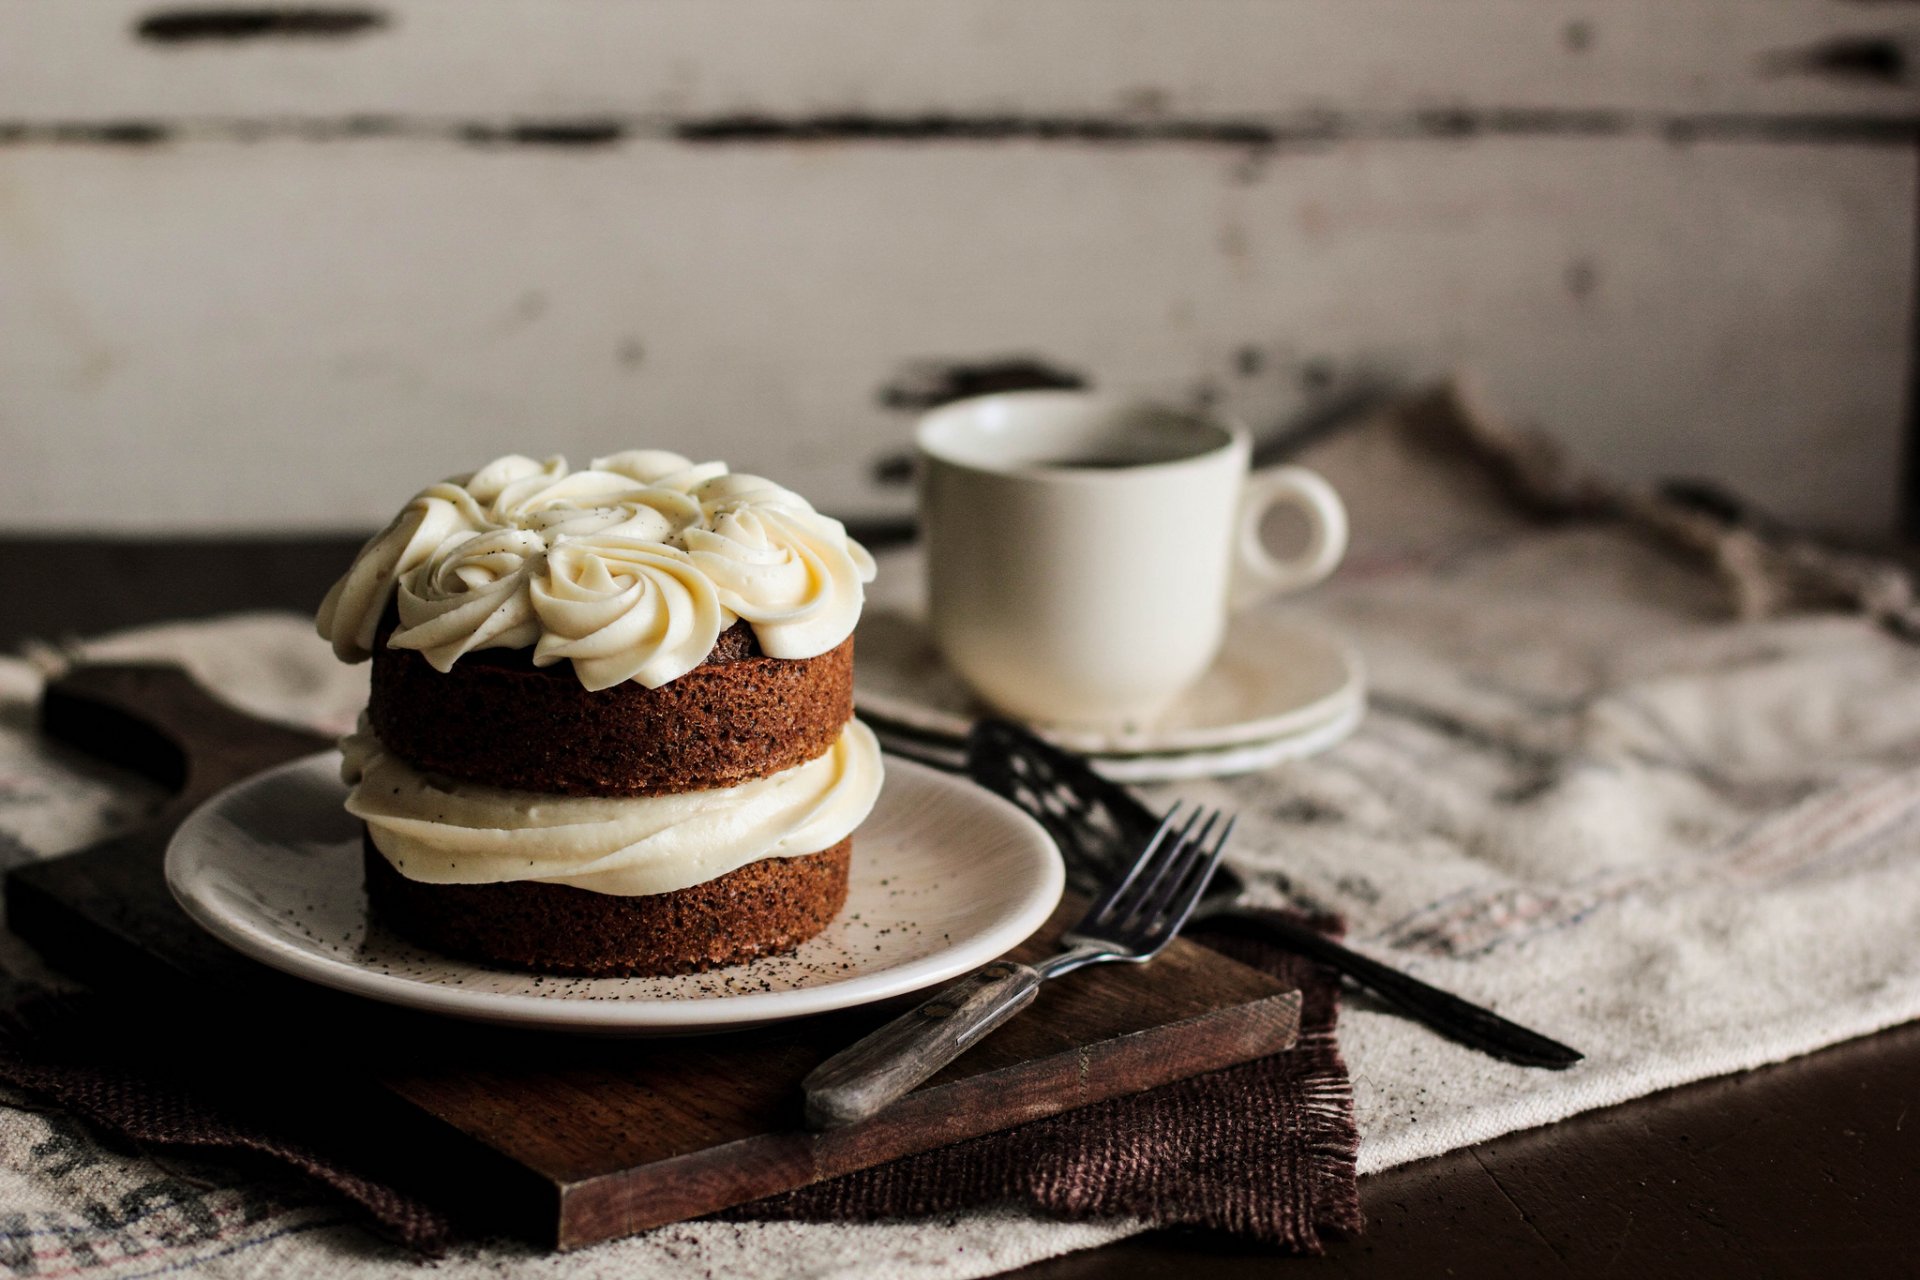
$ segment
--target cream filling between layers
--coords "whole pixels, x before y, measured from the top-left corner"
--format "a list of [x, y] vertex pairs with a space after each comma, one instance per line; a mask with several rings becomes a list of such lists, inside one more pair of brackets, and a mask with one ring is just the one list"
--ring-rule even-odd
[[569, 797], [484, 786], [423, 774], [388, 752], [363, 721], [359, 730], [341, 741], [343, 779], [352, 787], [345, 808], [366, 823], [375, 846], [402, 875], [423, 883], [462, 884], [538, 881], [627, 896], [664, 893], [700, 884], [762, 858], [799, 856], [829, 849], [847, 836], [870, 814], [884, 778], [879, 744], [867, 726], [850, 719], [829, 751], [798, 766], [732, 787], [640, 797]]

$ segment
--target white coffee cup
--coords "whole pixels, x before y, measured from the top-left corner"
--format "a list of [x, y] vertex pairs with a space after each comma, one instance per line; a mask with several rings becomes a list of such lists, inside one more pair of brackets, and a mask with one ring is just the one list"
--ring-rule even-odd
[[[1348, 540], [1345, 510], [1333, 488], [1315, 472], [1292, 466], [1250, 473], [1250, 435], [1232, 420], [1132, 399], [1069, 391], [1000, 393], [956, 402], [925, 415], [916, 429], [932, 632], [946, 659], [988, 704], [1024, 720], [1113, 728], [1148, 721], [1200, 678], [1219, 651], [1231, 608], [1318, 582], [1337, 566]], [[1261, 532], [1269, 513], [1282, 506], [1294, 508], [1307, 523], [1305, 546], [1283, 557], [1269, 550]]]

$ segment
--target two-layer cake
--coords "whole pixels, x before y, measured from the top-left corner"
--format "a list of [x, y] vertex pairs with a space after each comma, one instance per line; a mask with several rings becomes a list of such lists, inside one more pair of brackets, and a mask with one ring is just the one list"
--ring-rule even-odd
[[349, 810], [366, 823], [367, 890], [375, 915], [409, 938], [449, 953], [536, 969], [589, 975], [690, 972], [789, 950], [822, 929], [845, 902], [852, 834], [877, 799], [882, 773], [877, 741], [852, 715], [852, 638], [874, 562], [840, 525], [774, 483], [658, 450], [599, 458], [582, 471], [514, 455], [423, 490], [362, 551], [322, 604], [317, 625], [344, 661], [374, 660], [370, 703], [358, 731], [343, 742]]

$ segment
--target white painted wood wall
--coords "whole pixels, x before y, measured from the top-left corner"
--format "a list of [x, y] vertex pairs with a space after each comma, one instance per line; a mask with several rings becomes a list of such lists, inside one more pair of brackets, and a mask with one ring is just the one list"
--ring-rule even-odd
[[259, 32], [245, 14], [129, 0], [0, 0], [0, 528], [55, 530], [297, 530], [370, 526], [423, 481], [507, 450], [586, 455], [652, 443], [777, 475], [843, 515], [903, 514], [909, 387], [939, 368], [1028, 359], [1104, 386], [1216, 402], [1274, 430], [1361, 383], [1479, 370], [1495, 401], [1626, 476], [1705, 475], [1732, 483], [1787, 518], [1869, 534], [1889, 529], [1898, 510], [1914, 341], [1920, 11], [1908, 4], [1794, 0], [367, 0]]

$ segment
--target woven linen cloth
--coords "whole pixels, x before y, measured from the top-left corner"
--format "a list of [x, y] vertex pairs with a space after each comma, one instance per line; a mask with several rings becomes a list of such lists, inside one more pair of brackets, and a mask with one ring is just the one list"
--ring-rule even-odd
[[[1318, 441], [1302, 458], [1332, 479], [1352, 509], [1355, 545], [1334, 581], [1275, 607], [1338, 628], [1361, 648], [1370, 671], [1371, 710], [1355, 736], [1323, 755], [1256, 775], [1153, 790], [1241, 811], [1232, 857], [1260, 899], [1338, 912], [1359, 948], [1587, 1051], [1587, 1061], [1563, 1074], [1508, 1067], [1358, 1000], [1342, 1016], [1342, 1048], [1352, 1068], [1362, 1169], [1381, 1168], [1695, 1079], [1767, 1063], [1920, 1017], [1920, 652], [1899, 637], [1912, 608], [1894, 575], [1679, 506], [1580, 484], [1450, 424], [1393, 414]], [[17, 1108], [0, 1117], [0, 1259], [36, 1257], [43, 1272], [390, 1275], [406, 1263], [288, 1184], [116, 1152], [62, 1116]], [[878, 1224], [698, 1222], [563, 1258], [493, 1248], [454, 1254], [439, 1269], [458, 1275], [977, 1276], [1123, 1236], [1138, 1222], [1063, 1222], [998, 1208]], [[157, 629], [83, 647], [89, 657], [174, 657], [248, 709], [343, 729], [364, 693], [359, 670], [334, 667], [300, 619], [256, 617]], [[37, 675], [21, 663], [0, 665], [0, 825], [20, 858], [85, 843], [139, 810], [139, 790], [34, 742], [26, 728]], [[0, 938], [0, 963], [21, 980], [51, 982], [18, 943]], [[910, 595], [917, 566], [911, 553], [886, 558], [881, 586]], [[1768, 615], [1807, 602], [1833, 611]]]
[[[988, 1273], [1154, 1223], [1216, 1228], [1288, 1249], [1317, 1250], [1323, 1235], [1358, 1228], [1350, 1090], [1333, 1040], [1337, 984], [1334, 974], [1258, 940], [1221, 937], [1217, 945], [1273, 973], [1305, 995], [1301, 1040], [1292, 1051], [885, 1164], [727, 1212], [732, 1226], [713, 1221], [656, 1231], [570, 1257], [563, 1273], [786, 1275], [862, 1274], [963, 1276]], [[229, 1100], [254, 1092], [217, 1047], [163, 1008], [78, 991], [35, 995], [0, 1016], [0, 1079], [64, 1115], [0, 1111], [0, 1128], [45, 1125], [49, 1135], [27, 1146], [19, 1211], [0, 1219], [1, 1263], [36, 1272], [142, 1275], [183, 1269], [235, 1274], [268, 1265], [354, 1275], [335, 1238], [368, 1215], [406, 1244], [435, 1249], [460, 1274], [525, 1274], [547, 1264], [510, 1245], [461, 1243], [448, 1209], [359, 1175], [350, 1156], [288, 1114], [245, 1114]], [[171, 656], [190, 661], [203, 681], [264, 712], [295, 707], [319, 723], [337, 725], [365, 695], [357, 680], [289, 682], [285, 654], [312, 648], [303, 620], [265, 617], [158, 630], [86, 647], [93, 656]], [[21, 763], [14, 795], [23, 800], [67, 785], [31, 768], [52, 754], [47, 743], [9, 742]], [[115, 1162], [101, 1138], [130, 1141], [153, 1160]], [[369, 1275], [409, 1265], [397, 1250], [368, 1259]], [[336, 1202], [286, 1180], [291, 1171], [333, 1190]], [[305, 700], [259, 695], [283, 683]], [[1100, 1222], [1092, 1236], [1074, 1222]], [[0, 1196], [10, 1191], [0, 1162]]]
[[[954, 1213], [1016, 1203], [1063, 1220], [1114, 1219], [1207, 1228], [1293, 1251], [1319, 1251], [1323, 1237], [1359, 1228], [1350, 1091], [1334, 1040], [1338, 983], [1332, 972], [1258, 939], [1219, 937], [1214, 943], [1302, 992], [1302, 1031], [1293, 1050], [908, 1157], [727, 1211], [722, 1218], [840, 1224]], [[458, 1207], [365, 1177], [323, 1128], [301, 1124], [299, 1109], [288, 1096], [242, 1108], [271, 1052], [236, 1063], [224, 1028], [206, 1028], [150, 1001], [60, 992], [33, 997], [0, 1014], [0, 1081], [159, 1154], [233, 1157], [302, 1174], [366, 1213], [391, 1238], [438, 1256], [459, 1238]]]

